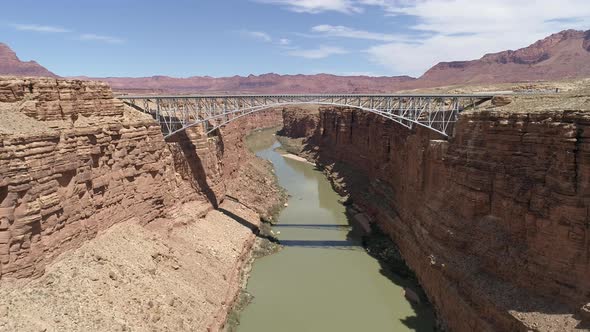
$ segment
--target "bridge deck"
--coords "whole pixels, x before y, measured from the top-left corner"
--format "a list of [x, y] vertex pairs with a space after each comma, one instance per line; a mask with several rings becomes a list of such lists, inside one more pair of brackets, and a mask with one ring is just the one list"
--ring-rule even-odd
[[[302, 98], [300, 97], [311, 98], [366, 98], [383, 97], [387, 98], [391, 97], [396, 98], [411, 98], [418, 97], [422, 98], [426, 97], [435, 98], [451, 98], [455, 97], [462, 98], [491, 98], [498, 95], [497, 93], [493, 94], [485, 92], [480, 93], [464, 94], [251, 94], [211, 95], [118, 95], [117, 98], [122, 99], [183, 99], [206, 98], [289, 98]], [[512, 94], [516, 94], [514, 93], [502, 92], [501, 95]]]

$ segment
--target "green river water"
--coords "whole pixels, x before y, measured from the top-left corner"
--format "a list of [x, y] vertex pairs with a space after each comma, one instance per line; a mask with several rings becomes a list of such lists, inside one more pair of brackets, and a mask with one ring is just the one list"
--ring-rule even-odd
[[255, 260], [246, 290], [255, 297], [241, 314], [238, 332], [275, 331], [279, 332], [330, 331], [433, 331], [435, 318], [427, 305], [411, 305], [403, 296], [403, 287], [410, 283], [382, 274], [379, 262], [363, 250], [359, 238], [352, 235], [344, 206], [338, 202], [339, 196], [332, 188], [326, 177], [311, 164], [286, 158], [274, 150], [281, 145], [273, 136], [274, 130], [264, 130], [247, 137], [248, 146], [260, 157], [272, 161], [280, 185], [285, 188], [290, 196], [287, 207], [280, 213], [278, 223], [272, 228], [284, 247], [280, 252]]

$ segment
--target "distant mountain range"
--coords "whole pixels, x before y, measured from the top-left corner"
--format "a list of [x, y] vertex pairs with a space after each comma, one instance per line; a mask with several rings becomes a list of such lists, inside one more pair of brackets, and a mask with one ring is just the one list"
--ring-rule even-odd
[[488, 54], [477, 60], [469, 61], [442, 62], [429, 69], [419, 80], [423, 81], [432, 86], [472, 83], [495, 83], [562, 79], [571, 78], [590, 77], [590, 31], [565, 30], [542, 39], [527, 47], [512, 51], [505, 51], [497, 53]]
[[[339, 76], [327, 74], [307, 75], [281, 75], [270, 73], [257, 76], [253, 75], [245, 77], [238, 76], [221, 78], [203, 77], [175, 78], [163, 76], [159, 76], [140, 78], [98, 78], [107, 82], [116, 90], [139, 93], [144, 92], [171, 92], [186, 93], [193, 92], [214, 93], [225, 92], [248, 93], [267, 93], [271, 94], [288, 93], [357, 93], [368, 92], [379, 93], [388, 92], [409, 82], [416, 80], [408, 76], [385, 77], [351, 76]], [[84, 79], [91, 79], [86, 77], [78, 77]]]
[[[117, 91], [136, 93], [160, 92], [165, 93], [219, 93], [223, 92], [246, 93], [375, 93], [390, 92], [407, 89], [463, 84], [517, 82], [590, 77], [590, 31], [565, 30], [547, 37], [527, 47], [514, 51], [510, 50], [486, 55], [477, 60], [467, 61], [442, 62], [429, 69], [420, 79], [407, 76], [383, 77], [353, 76], [338, 76], [326, 74], [308, 75], [284, 75], [272, 74], [226, 77], [222, 78], [202, 77], [175, 78], [164, 76], [141, 77], [137, 78], [121, 77], [92, 78], [86, 77], [74, 77], [80, 79], [100, 80], [107, 82]], [[16, 55], [7, 45], [0, 43], [0, 75], [37, 76], [58, 77], [34, 61], [21, 62]]]

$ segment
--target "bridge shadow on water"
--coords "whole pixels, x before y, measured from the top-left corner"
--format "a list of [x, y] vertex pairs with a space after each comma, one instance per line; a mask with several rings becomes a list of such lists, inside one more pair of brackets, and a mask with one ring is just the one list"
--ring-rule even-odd
[[346, 250], [363, 249], [359, 244], [355, 243], [345, 240], [281, 240], [280, 244], [286, 247], [316, 248], [339, 249], [348, 249]]
[[281, 224], [272, 226], [275, 229], [293, 229], [316, 230], [336, 231], [339, 230], [348, 230], [345, 240], [280, 240], [280, 244], [286, 247], [317, 248], [351, 250], [362, 250], [362, 242], [357, 238], [351, 236], [351, 225], [345, 225], [315, 224]]
[[352, 227], [349, 225], [339, 225], [319, 224], [280, 224], [276, 225], [273, 225], [273, 228], [281, 229], [282, 228], [290, 229], [288, 228], [308, 229], [331, 230], [335, 230], [339, 229], [344, 230], [350, 229]]
[[[260, 232], [260, 228], [247, 220], [224, 208], [221, 207], [217, 210], [252, 231], [252, 233], [259, 237], [281, 245], [285, 247], [319, 248], [340, 249], [347, 249], [351, 250], [356, 248], [358, 249], [362, 248], [361, 244], [346, 240], [279, 240], [275, 237], [263, 234]], [[332, 226], [339, 226], [337, 227], [327, 227], [330, 228], [341, 228], [344, 226], [336, 225], [305, 225], [313, 227]], [[272, 228], [278, 227], [301, 226], [299, 225], [276, 225]]]

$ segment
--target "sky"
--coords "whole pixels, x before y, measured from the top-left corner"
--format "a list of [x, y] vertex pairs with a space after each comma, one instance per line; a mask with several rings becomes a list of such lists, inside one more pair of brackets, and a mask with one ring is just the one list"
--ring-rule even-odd
[[317, 74], [388, 76], [401, 75], [419, 76], [438, 62], [476, 59], [488, 53], [524, 47], [553, 33], [568, 29], [590, 30], [590, 0], [280, 0], [51, 0], [20, 0], [3, 3], [0, 15], [0, 41], [9, 45], [22, 60], [35, 60], [58, 75], [102, 77], [125, 76], [137, 77], [163, 75], [179, 77], [200, 76], [218, 77], [267, 73], [290, 74]]

